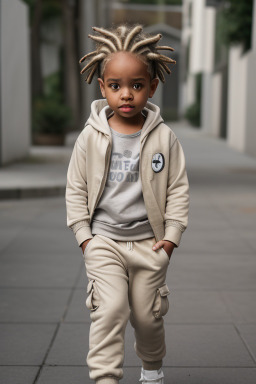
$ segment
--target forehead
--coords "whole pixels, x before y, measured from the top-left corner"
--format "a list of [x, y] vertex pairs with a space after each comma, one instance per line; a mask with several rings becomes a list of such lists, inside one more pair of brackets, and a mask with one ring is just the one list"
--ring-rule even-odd
[[149, 79], [150, 77], [148, 70], [148, 66], [137, 56], [129, 52], [118, 52], [111, 55], [105, 67], [104, 74], [104, 78], [110, 77], [115, 78], [142, 78]]

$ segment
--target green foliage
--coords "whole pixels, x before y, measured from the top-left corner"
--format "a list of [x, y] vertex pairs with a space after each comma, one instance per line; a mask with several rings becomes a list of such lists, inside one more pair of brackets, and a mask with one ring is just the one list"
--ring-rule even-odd
[[[53, 18], [55, 18], [61, 15], [61, 4], [62, 3], [57, 0], [42, 0], [42, 18], [43, 20], [47, 20]], [[30, 24], [32, 24], [33, 20], [36, 3], [36, 0], [21, 0], [28, 5], [30, 13]]]
[[47, 76], [44, 80], [44, 91], [46, 95], [54, 98], [62, 102], [64, 101], [63, 98], [64, 91], [62, 85], [61, 76], [61, 72], [59, 71], [56, 72], [51, 74]]
[[50, 75], [45, 79], [44, 90], [45, 95], [43, 97], [37, 98], [33, 104], [33, 132], [52, 134], [63, 134], [66, 130], [71, 122], [72, 118], [71, 112], [69, 108], [65, 105], [63, 98], [61, 75], [59, 71], [55, 73]]
[[240, 1], [236, 0], [229, 0], [228, 4], [225, 8], [223, 12], [223, 20], [221, 20], [221, 28], [225, 42], [228, 44], [241, 43], [244, 45], [245, 50], [250, 49], [251, 45], [252, 20], [253, 8], [253, 0]]
[[131, 0], [127, 1], [123, 0], [123, 2], [139, 4], [153, 4], [157, 5], [161, 4], [168, 5], [182, 5], [182, 0]]
[[51, 96], [45, 96], [35, 100], [34, 104], [33, 113], [33, 130], [35, 133], [54, 134], [64, 134], [68, 126], [71, 121], [71, 113], [68, 107], [66, 106], [57, 99]]
[[223, 36], [226, 30], [226, 18], [224, 15], [223, 9], [219, 9], [217, 12], [216, 17], [215, 39], [215, 53], [214, 57], [215, 65], [216, 68], [227, 63], [228, 57], [228, 49], [227, 38]]
[[60, 16], [62, 11], [61, 8], [61, 2], [57, 0], [43, 0], [43, 20], [46, 20], [58, 17]]
[[201, 73], [196, 75], [196, 100], [193, 104], [188, 107], [186, 111], [185, 116], [192, 125], [196, 127], [200, 127], [201, 123], [201, 95], [202, 79], [202, 75]]
[[200, 105], [198, 101], [196, 101], [196, 102], [187, 108], [185, 115], [186, 118], [191, 124], [192, 125], [196, 127], [200, 127]]

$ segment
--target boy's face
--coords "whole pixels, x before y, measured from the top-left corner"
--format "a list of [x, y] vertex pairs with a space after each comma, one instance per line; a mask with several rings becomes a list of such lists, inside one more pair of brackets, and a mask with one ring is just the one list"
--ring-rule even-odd
[[147, 65], [141, 60], [133, 54], [128, 52], [119, 52], [113, 54], [107, 63], [104, 72], [104, 79], [98, 79], [100, 85], [102, 96], [106, 98], [110, 107], [114, 112], [114, 116], [116, 121], [124, 122], [127, 118], [131, 124], [135, 124], [137, 118], [141, 118], [141, 112], [145, 106], [148, 99], [152, 97], [157, 87], [159, 80], [155, 79], [151, 80], [150, 75], [147, 69]]

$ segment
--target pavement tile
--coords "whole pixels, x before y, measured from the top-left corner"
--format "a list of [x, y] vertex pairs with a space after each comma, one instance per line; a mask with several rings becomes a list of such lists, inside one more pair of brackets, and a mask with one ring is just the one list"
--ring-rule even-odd
[[15, 242], [16, 238], [21, 230], [22, 229], [17, 226], [7, 225], [3, 228], [2, 229], [0, 225], [0, 253], [1, 253], [9, 246], [14, 242]]
[[75, 253], [75, 246], [74, 235], [67, 229], [57, 229], [50, 226], [44, 229], [38, 228], [28, 229], [18, 235], [13, 243], [9, 247], [8, 251], [11, 252], [17, 251], [17, 243], [19, 251], [28, 253], [41, 251], [42, 252], [52, 253], [57, 252], [70, 252], [70, 254]]
[[[251, 384], [255, 384], [256, 374], [256, 368], [190, 368], [164, 368], [165, 380], [167, 384], [171, 383], [184, 384]], [[88, 368], [86, 367], [44, 367], [39, 379], [38, 384], [85, 384], [93, 383], [93, 381], [89, 379]], [[124, 367], [124, 376], [120, 383], [123, 384], [139, 383], [140, 373], [140, 367]]]
[[50, 289], [15, 289], [12, 288], [8, 289], [0, 289], [0, 299], [1, 303], [0, 310], [0, 322], [34, 322], [32, 323], [41, 322], [57, 322], [61, 321], [69, 297], [70, 291], [66, 289], [60, 289], [56, 290]]
[[34, 381], [37, 373], [39, 369], [39, 367], [30, 367], [22, 366], [24, 367], [18, 366], [20, 367], [14, 366], [0, 366], [0, 382], [3, 384], [34, 384]]
[[[86, 323], [63, 323], [60, 327], [56, 338], [46, 361], [46, 365], [69, 365], [80, 366], [86, 365], [86, 359], [88, 351], [89, 341], [89, 330], [90, 324]], [[134, 334], [130, 323], [128, 323], [125, 336], [125, 358], [124, 365], [140, 365], [140, 359], [136, 355], [134, 349]]]
[[46, 361], [46, 364], [51, 365], [79, 365], [83, 366], [86, 365], [86, 359], [88, 351], [89, 339], [89, 325], [85, 323], [71, 323], [66, 324], [61, 324], [57, 335]]
[[172, 290], [170, 296], [168, 296], [170, 306], [169, 311], [165, 317], [165, 323], [177, 323], [181, 324], [186, 323], [192, 324], [193, 323], [229, 323], [232, 321], [232, 317], [225, 305], [221, 297], [219, 292], [209, 291], [190, 291]]
[[256, 292], [252, 291], [242, 292], [239, 291], [235, 292], [222, 292], [221, 295], [226, 305], [232, 316], [233, 321], [237, 323], [242, 322], [240, 323], [247, 322], [256, 322], [256, 305], [253, 305], [253, 303], [256, 303]]
[[24, 224], [27, 224], [37, 218], [42, 210], [45, 209], [45, 201], [44, 203], [39, 199], [35, 205], [32, 200], [0, 200], [1, 220], [2, 218], [1, 226], [6, 225], [6, 222], [16, 225], [22, 225], [24, 228]]
[[0, 326], [0, 338], [1, 342], [0, 347], [0, 359], [1, 365], [40, 365], [48, 349], [56, 328], [56, 325], [52, 324], [2, 324]]
[[242, 337], [250, 351], [253, 355], [255, 363], [256, 363], [256, 324], [240, 324], [239, 326], [238, 324], [238, 329]]
[[65, 318], [65, 322], [85, 322], [90, 323], [90, 312], [87, 308], [85, 304], [85, 299], [86, 301], [87, 294], [85, 289], [76, 289], [74, 292], [71, 302], [69, 306], [67, 314]]
[[190, 214], [189, 219], [189, 223], [187, 228], [182, 238], [181, 244], [182, 244], [188, 233], [192, 233], [197, 237], [199, 233], [201, 236], [205, 233], [211, 233], [216, 230], [218, 231], [223, 230], [227, 230], [228, 225], [227, 221], [223, 220], [222, 218], [214, 219], [210, 216], [206, 217], [205, 214], [200, 215], [200, 212], [199, 214], [193, 215]]
[[186, 366], [231, 367], [239, 367], [256, 366], [243, 343], [232, 325], [213, 324], [209, 325], [199, 324], [201, 325], [173, 325], [165, 324], [166, 333], [167, 355], [164, 361], [164, 366]]
[[77, 284], [77, 288], [86, 289], [88, 282], [88, 278], [87, 278], [85, 266], [83, 266], [82, 272], [80, 276], [79, 280]]
[[201, 254], [186, 254], [183, 252], [178, 252], [172, 256], [167, 275], [167, 282], [170, 286], [171, 289], [192, 290], [213, 290], [217, 291], [224, 290], [233, 290], [237, 291], [238, 287], [240, 291], [256, 290], [256, 281], [255, 277], [256, 259], [254, 254], [225, 254], [213, 253], [213, 250], [209, 251], [205, 250], [205, 253]]
[[[233, 384], [255, 384], [256, 380], [256, 369], [252, 368], [189, 368], [183, 367], [185, 368], [164, 368], [165, 380], [167, 384]], [[140, 372], [140, 368], [124, 368], [124, 378], [119, 384], [124, 384], [139, 383]], [[79, 382], [76, 384], [80, 384]]]
[[56, 367], [51, 367], [45, 366], [43, 369], [37, 382], [37, 384], [87, 384], [95, 382], [89, 379], [89, 371], [88, 367], [82, 367], [72, 366], [64, 367], [66, 366]]
[[183, 246], [183, 251], [189, 251], [192, 253], [201, 253], [205, 252], [210, 253], [214, 250], [215, 253], [240, 254], [251, 253], [251, 249], [239, 234], [239, 230], [234, 230], [230, 228], [226, 228], [226, 230], [220, 229], [216, 229], [208, 231], [191, 231], [184, 234], [185, 239]]
[[57, 254], [45, 252], [44, 254], [40, 248], [36, 253], [22, 253], [18, 250], [15, 255], [5, 255], [1, 258], [0, 281], [0, 287], [19, 287], [58, 288], [65, 288], [72, 287], [75, 283], [77, 277], [80, 272], [82, 262], [81, 258], [77, 258], [72, 255]]
[[250, 246], [251, 250], [256, 253], [256, 249], [255, 232], [256, 224], [252, 226], [254, 227], [247, 228], [247, 230], [241, 232], [241, 236], [247, 244], [247, 246]]
[[[243, 342], [232, 325], [222, 324], [182, 324], [169, 324], [165, 323], [165, 329], [167, 353], [164, 359], [164, 367], [175, 367], [194, 366], [207, 367], [253, 367], [255, 364], [247, 350]], [[139, 366], [140, 362], [133, 349], [133, 330], [129, 326], [127, 329], [126, 355], [125, 366]]]

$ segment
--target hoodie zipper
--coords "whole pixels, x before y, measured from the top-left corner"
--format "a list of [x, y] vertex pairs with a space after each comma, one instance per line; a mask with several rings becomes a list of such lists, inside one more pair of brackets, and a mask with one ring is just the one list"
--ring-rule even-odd
[[104, 190], [105, 185], [108, 174], [110, 162], [111, 148], [111, 141], [109, 141], [108, 147], [107, 147], [105, 159], [106, 159], [105, 164], [104, 173], [102, 181], [98, 192], [96, 201], [92, 212], [91, 219], [92, 219], [94, 212], [96, 208]]

